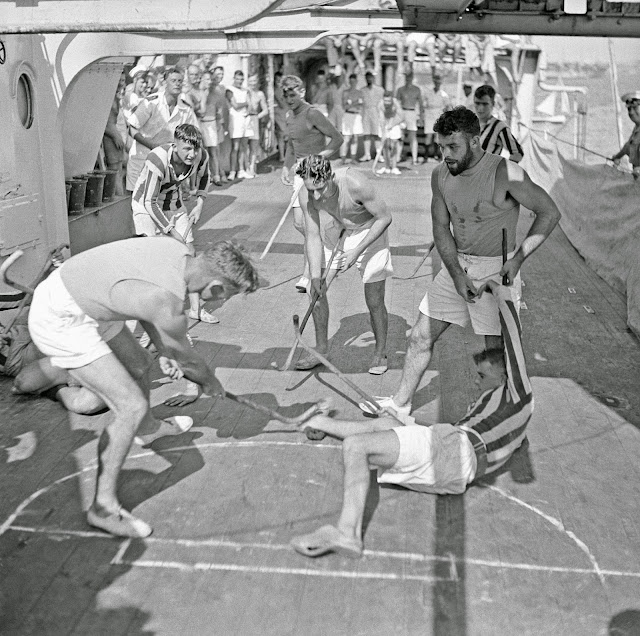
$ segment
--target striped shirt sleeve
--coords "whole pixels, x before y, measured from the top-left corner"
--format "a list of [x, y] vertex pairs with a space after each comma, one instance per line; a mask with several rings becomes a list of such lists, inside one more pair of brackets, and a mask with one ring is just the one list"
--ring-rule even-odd
[[164, 232], [169, 223], [158, 201], [162, 183], [168, 169], [168, 165], [169, 155], [163, 147], [151, 151], [145, 160], [146, 176], [143, 193], [143, 204], [146, 210], [159, 228]]
[[200, 158], [196, 175], [197, 191], [196, 196], [206, 198], [211, 179], [209, 165], [209, 157], [207, 151], [202, 147], [200, 154]]
[[517, 154], [524, 155], [522, 148], [518, 142], [513, 135], [509, 127], [505, 126], [498, 134], [498, 139], [502, 148], [506, 148], [510, 156]]
[[502, 333], [504, 344], [507, 384], [514, 405], [525, 399], [532, 393], [530, 381], [527, 372], [521, 340], [521, 326], [517, 312], [508, 288], [501, 286], [494, 290], [494, 294], [498, 303]]

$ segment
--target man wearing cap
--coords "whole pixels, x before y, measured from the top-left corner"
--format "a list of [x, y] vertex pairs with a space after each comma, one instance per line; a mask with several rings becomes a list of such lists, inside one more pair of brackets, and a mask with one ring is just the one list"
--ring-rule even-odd
[[623, 95], [622, 98], [626, 105], [629, 117], [635, 126], [628, 141], [624, 145], [618, 153], [611, 157], [615, 165], [619, 165], [620, 161], [625, 155], [628, 156], [633, 170], [633, 174], [635, 178], [640, 177], [640, 91], [635, 91]]

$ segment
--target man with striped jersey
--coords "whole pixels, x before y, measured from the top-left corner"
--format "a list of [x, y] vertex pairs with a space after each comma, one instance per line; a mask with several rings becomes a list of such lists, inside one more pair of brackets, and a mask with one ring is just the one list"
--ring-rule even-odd
[[480, 138], [480, 143], [483, 150], [489, 153], [503, 156], [517, 163], [523, 159], [523, 150], [506, 123], [493, 115], [495, 105], [496, 93], [495, 89], [489, 85], [482, 85], [475, 90], [474, 97], [474, 108], [480, 122], [481, 129]]
[[378, 482], [396, 485], [420, 492], [435, 494], [460, 494], [475, 480], [500, 468], [522, 444], [533, 410], [533, 397], [521, 342], [521, 328], [518, 315], [509, 289], [490, 279], [477, 290], [478, 297], [485, 292], [492, 293], [497, 302], [503, 339], [503, 349], [487, 349], [473, 356], [478, 376], [475, 382], [481, 394], [462, 419], [454, 424], [417, 422], [413, 417], [395, 418], [393, 409], [388, 409], [389, 415], [366, 421], [346, 421], [318, 415], [300, 425], [300, 429], [312, 428], [343, 439], [344, 483], [343, 506], [337, 526], [326, 525], [310, 534], [293, 538], [291, 543], [295, 550], [308, 557], [315, 557], [332, 551], [356, 558], [363, 553], [362, 525], [370, 478], [370, 466], [378, 469]]
[[[193, 232], [189, 226], [199, 221], [210, 182], [208, 155], [202, 147], [202, 138], [199, 130], [191, 124], [182, 124], [176, 127], [174, 135], [174, 143], [161, 145], [155, 148], [148, 154], [132, 195], [132, 208], [135, 231], [138, 236], [170, 235], [188, 245], [192, 255], [195, 255]], [[200, 306], [198, 294], [191, 292], [189, 318], [213, 324], [219, 322], [217, 318]], [[181, 184], [188, 181], [192, 175], [196, 176], [197, 190], [196, 195], [197, 201], [190, 213], [182, 202]]]

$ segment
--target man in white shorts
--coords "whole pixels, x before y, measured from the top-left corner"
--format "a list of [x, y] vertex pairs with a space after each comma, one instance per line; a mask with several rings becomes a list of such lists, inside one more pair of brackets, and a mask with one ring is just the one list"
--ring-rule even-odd
[[125, 320], [139, 320], [160, 353], [160, 369], [172, 379], [185, 377], [198, 385], [208, 396], [224, 396], [224, 390], [211, 369], [187, 340], [187, 320], [183, 308], [187, 293], [197, 293], [205, 299], [219, 299], [256, 290], [258, 282], [257, 274], [243, 250], [227, 241], [194, 257], [185, 244], [170, 237], [131, 238], [106, 244], [73, 256], [36, 288], [28, 320], [29, 332], [37, 348], [49, 358], [52, 366], [66, 369], [74, 380], [97, 395], [110, 409], [112, 417], [101, 435], [98, 445], [97, 485], [94, 500], [87, 514], [88, 523], [117, 536], [147, 537], [152, 531], [151, 527], [122, 508], [117, 495], [118, 476], [135, 436], [181, 433], [192, 425], [191, 417], [173, 423], [155, 420], [150, 412], [149, 393], [151, 359], [124, 325]]
[[231, 138], [232, 146], [230, 157], [231, 172], [229, 174], [229, 180], [254, 178], [248, 171], [248, 141], [253, 135], [249, 113], [249, 91], [242, 87], [244, 80], [244, 73], [238, 69], [234, 74], [233, 85], [228, 88], [226, 93], [229, 99], [230, 106], [229, 111], [229, 134]]
[[[413, 396], [430, 361], [435, 342], [450, 325], [471, 326], [476, 334], [485, 336], [486, 349], [499, 347], [501, 331], [497, 305], [491, 296], [478, 297], [478, 288], [488, 280], [499, 281], [506, 277], [515, 307], [519, 308], [520, 288], [519, 270], [522, 264], [545, 240], [559, 221], [560, 212], [548, 194], [532, 181], [521, 167], [499, 156], [484, 152], [481, 147], [479, 120], [473, 112], [461, 105], [442, 114], [433, 126], [444, 161], [432, 172], [432, 198], [431, 209], [434, 240], [444, 266], [429, 285], [419, 308], [419, 317], [412, 330], [400, 384], [394, 396], [377, 399], [381, 406], [392, 408], [401, 420], [411, 412]], [[535, 218], [525, 239], [516, 251], [515, 237], [520, 205], [534, 212]], [[507, 233], [508, 260], [502, 265], [502, 229]], [[366, 412], [372, 412], [363, 402], [359, 407]]]
[[[424, 101], [420, 88], [413, 83], [413, 72], [408, 72], [405, 76], [405, 84], [397, 89], [396, 96], [402, 107], [405, 126], [405, 130], [406, 138], [410, 146], [412, 161], [415, 166], [418, 162], [418, 141], [417, 137], [418, 123], [418, 119], [422, 120], [424, 115]], [[400, 160], [402, 152], [402, 146], [399, 147], [398, 160]]]
[[[336, 275], [356, 265], [363, 280], [365, 297], [375, 341], [375, 351], [369, 374], [380, 375], [387, 371], [386, 345], [388, 324], [388, 316], [384, 300], [386, 279], [393, 274], [387, 229], [393, 220], [384, 201], [376, 193], [369, 180], [354, 170], [342, 168], [333, 173], [329, 159], [319, 155], [312, 155], [299, 162], [296, 172], [302, 178], [309, 193], [305, 221], [307, 230], [306, 241], [311, 277], [311, 296], [319, 295], [313, 311], [317, 350], [324, 355], [328, 350], [328, 330], [329, 310], [326, 289]], [[323, 267], [323, 248], [325, 264], [339, 240], [340, 244], [331, 265], [325, 287], [321, 286], [321, 274]], [[319, 365], [317, 358], [307, 353], [300, 358], [295, 368], [299, 370], [307, 370]], [[326, 212], [332, 219], [320, 230], [320, 212]]]
[[[191, 252], [195, 255], [193, 231], [191, 226], [199, 221], [207, 194], [210, 180], [208, 155], [202, 147], [202, 139], [200, 131], [190, 124], [182, 124], [175, 129], [173, 144], [167, 144], [157, 147], [149, 153], [132, 194], [132, 208], [135, 231], [138, 236], [155, 236], [167, 234], [187, 244]], [[218, 323], [219, 319], [202, 307], [198, 295], [191, 292], [189, 318], [212, 324]], [[188, 183], [193, 174], [196, 178], [197, 188], [196, 195], [197, 201], [190, 213], [183, 203], [181, 186], [184, 182]]]
[[363, 120], [364, 98], [363, 92], [357, 88], [357, 83], [358, 79], [356, 73], [349, 75], [349, 87], [343, 92], [342, 99], [342, 105], [344, 112], [342, 123], [342, 134], [344, 138], [344, 142], [341, 151], [341, 157], [344, 163], [347, 163], [354, 159], [357, 151], [358, 138], [363, 134]]
[[370, 478], [370, 467], [378, 468], [378, 483], [398, 485], [419, 492], [435, 494], [461, 494], [474, 481], [501, 468], [525, 440], [527, 427], [533, 411], [533, 397], [520, 338], [520, 323], [509, 289], [489, 280], [477, 290], [477, 297], [482, 296], [485, 290], [492, 293], [498, 306], [503, 326], [504, 349], [486, 350], [473, 356], [478, 376], [475, 383], [481, 394], [464, 417], [454, 424], [417, 422], [412, 417], [405, 417], [403, 423], [391, 409], [390, 415], [367, 421], [343, 421], [317, 415], [299, 426], [299, 430], [312, 429], [343, 439], [344, 487], [342, 511], [337, 526], [326, 525], [307, 535], [295, 537], [291, 543], [295, 550], [308, 557], [316, 557], [333, 551], [352, 557], [360, 557], [363, 551], [362, 525]]

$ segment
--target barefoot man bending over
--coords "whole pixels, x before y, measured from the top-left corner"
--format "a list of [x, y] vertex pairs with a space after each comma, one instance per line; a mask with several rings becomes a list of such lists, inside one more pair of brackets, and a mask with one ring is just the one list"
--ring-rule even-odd
[[520, 323], [509, 289], [490, 280], [477, 289], [478, 296], [488, 289], [498, 301], [504, 348], [484, 350], [474, 356], [477, 372], [476, 385], [482, 394], [457, 424], [428, 424], [405, 418], [407, 425], [393, 417], [387, 416], [369, 421], [339, 421], [319, 414], [300, 425], [301, 430], [309, 427], [343, 439], [344, 483], [343, 505], [337, 527], [326, 525], [308, 535], [295, 537], [291, 542], [295, 550], [308, 557], [315, 557], [332, 551], [356, 558], [363, 553], [362, 524], [369, 484], [370, 466], [378, 468], [378, 482], [398, 485], [415, 491], [436, 494], [462, 494], [471, 482], [500, 468], [525, 440], [525, 432], [533, 411], [533, 398], [520, 338]]
[[[368, 373], [379, 375], [387, 370], [386, 344], [388, 325], [388, 316], [384, 300], [386, 278], [393, 274], [387, 231], [392, 219], [384, 201], [378, 196], [368, 180], [351, 168], [342, 168], [333, 173], [329, 159], [319, 155], [312, 155], [299, 162], [296, 172], [303, 180], [308, 193], [308, 205], [305, 213], [306, 243], [311, 275], [311, 293], [320, 295], [313, 311], [317, 350], [324, 354], [328, 349], [328, 330], [329, 308], [325, 290], [336, 275], [356, 265], [363, 279], [365, 296], [375, 340], [374, 358]], [[323, 251], [327, 260], [339, 240], [342, 244], [338, 248], [324, 286], [320, 286]], [[306, 371], [318, 365], [319, 361], [310, 354], [302, 355], [295, 368]], [[321, 230], [319, 217], [322, 210], [332, 218]], [[343, 239], [338, 238], [344, 229]]]
[[139, 320], [160, 353], [160, 365], [163, 372], [173, 378], [184, 376], [197, 384], [210, 396], [224, 396], [224, 390], [212, 370], [190, 345], [186, 337], [187, 323], [184, 306], [187, 293], [199, 293], [206, 301], [257, 289], [257, 273], [243, 251], [233, 244], [224, 242], [193, 257], [188, 246], [170, 237], [128, 239], [103, 245], [72, 257], [36, 288], [29, 315], [29, 330], [34, 343], [50, 360], [52, 366], [68, 370], [71, 377], [101, 398], [114, 415], [99, 439], [97, 482], [94, 500], [87, 514], [88, 523], [117, 536], [146, 537], [152, 532], [151, 526], [122, 509], [116, 491], [118, 476], [135, 435], [155, 435], [163, 429], [179, 432], [187, 428], [156, 420], [151, 416], [149, 398], [149, 376], [150, 358], [123, 323], [127, 320]]

